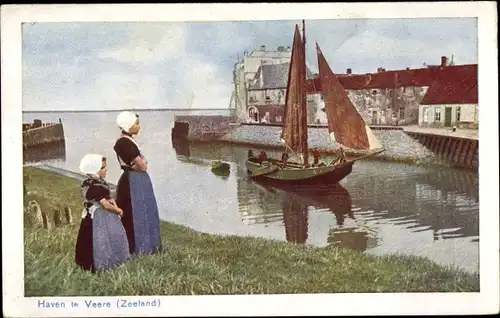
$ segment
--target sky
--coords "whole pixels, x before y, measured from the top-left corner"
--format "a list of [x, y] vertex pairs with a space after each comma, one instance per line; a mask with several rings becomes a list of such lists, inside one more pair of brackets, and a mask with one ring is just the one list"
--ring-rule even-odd
[[[192, 108], [228, 108], [232, 89], [232, 71], [238, 56], [264, 45], [269, 48], [276, 48], [281, 45], [291, 46], [295, 24], [302, 25], [300, 20], [279, 21], [213, 22], [62, 22], [24, 23], [22, 30], [23, 96], [23, 110], [92, 110], [158, 108], [184, 108], [189, 106], [189, 98], [193, 96]], [[421, 68], [424, 64], [435, 65], [440, 63], [440, 57], [453, 55], [455, 64], [477, 63], [477, 20], [473, 18], [435, 18], [421, 19], [306, 20], [307, 64], [313, 70], [317, 69], [314, 43], [318, 42], [333, 71], [337, 73], [344, 73], [348, 67], [355, 73], [375, 72], [379, 66], [388, 69]]]

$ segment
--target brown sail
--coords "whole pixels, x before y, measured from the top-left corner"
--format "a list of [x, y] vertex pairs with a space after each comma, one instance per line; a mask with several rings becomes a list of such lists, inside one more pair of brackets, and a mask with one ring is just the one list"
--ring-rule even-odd
[[318, 44], [316, 43], [317, 54], [318, 58], [319, 76], [321, 83], [327, 117], [330, 136], [333, 140], [347, 147], [354, 149], [370, 149], [379, 147], [380, 146], [363, 119], [349, 98], [344, 88], [329, 66]]
[[305, 55], [305, 48], [299, 32], [298, 26], [296, 26], [293, 42], [292, 53], [288, 76], [288, 82], [285, 106], [283, 128], [282, 133], [282, 137], [287, 147], [297, 154], [303, 154], [304, 165], [308, 164], [307, 123], [307, 112], [306, 103], [307, 93], [305, 87], [306, 78]]

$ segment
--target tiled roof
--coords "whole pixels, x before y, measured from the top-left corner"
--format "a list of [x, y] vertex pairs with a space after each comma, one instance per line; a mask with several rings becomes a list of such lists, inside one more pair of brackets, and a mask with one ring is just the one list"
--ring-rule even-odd
[[[288, 74], [290, 63], [282, 63], [280, 64], [265, 64], [261, 65], [255, 75], [254, 80], [256, 80], [255, 84], [251, 85], [248, 89], [270, 89], [287, 88]], [[308, 68], [308, 78], [313, 78], [313, 74]], [[262, 74], [262, 87], [260, 82], [261, 72]]]
[[[477, 102], [477, 64], [470, 65], [459, 65], [442, 67], [438, 66], [432, 66], [427, 68], [403, 70], [384, 71], [377, 73], [345, 75], [347, 74], [336, 74], [340, 82], [345, 88], [350, 90], [371, 89], [389, 89], [397, 87], [429, 86], [428, 97], [424, 97], [424, 101], [430, 102], [439, 101], [439, 103], [453, 103], [464, 100], [468, 100], [473, 102]], [[318, 77], [307, 83], [309, 93], [321, 92], [321, 84]], [[437, 95], [442, 96], [437, 99]], [[467, 95], [460, 95], [467, 93]]]
[[445, 104], [474, 104], [478, 103], [477, 72], [477, 64], [471, 65], [449, 66], [442, 69], [439, 73], [438, 77], [434, 83], [430, 86], [421, 102], [422, 105]]

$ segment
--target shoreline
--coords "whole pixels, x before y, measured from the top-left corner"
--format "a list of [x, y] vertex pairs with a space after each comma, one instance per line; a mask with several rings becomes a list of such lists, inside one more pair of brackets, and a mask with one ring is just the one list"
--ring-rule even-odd
[[[464, 169], [470, 171], [478, 171], [474, 168], [466, 168], [454, 165], [443, 160], [436, 160], [432, 162], [427, 161], [423, 158], [416, 158], [409, 156], [395, 156], [385, 155], [386, 150], [383, 152], [364, 159], [362, 161], [379, 161], [391, 163], [396, 163], [409, 164], [422, 167], [438, 167], [449, 168]], [[205, 140], [201, 139], [190, 139], [186, 140], [191, 144], [217, 144], [261, 149], [274, 150], [283, 150], [284, 147], [276, 145], [261, 143], [224, 139], [209, 139]], [[335, 149], [321, 148], [317, 147], [321, 155], [336, 155], [337, 153]], [[346, 155], [346, 156], [357, 157], [365, 155], [367, 153], [344, 150]], [[312, 155], [312, 150], [315, 148], [309, 148], [310, 155]]]
[[[93, 275], [78, 268], [73, 261], [74, 246], [79, 228], [81, 197], [77, 176], [63, 176], [59, 172], [43, 170], [35, 166], [25, 166], [23, 172], [27, 194], [24, 201], [38, 200], [43, 209], [51, 210], [56, 206], [67, 204], [72, 208], [75, 223], [48, 229], [30, 228], [25, 222], [24, 234], [25, 254], [25, 296], [31, 296], [170, 295], [320, 293], [357, 292], [450, 292], [479, 291], [479, 274], [448, 266], [440, 265], [424, 257], [397, 255], [374, 256], [358, 251], [333, 246], [321, 247], [299, 245], [262, 238], [209, 234], [196, 231], [184, 226], [161, 221], [162, 244], [167, 248], [161, 254], [138, 256], [116, 268], [103, 271]], [[62, 271], [65, 275], [53, 275]]]
[[[373, 133], [385, 151], [372, 157], [374, 159], [427, 166], [457, 167], [472, 170], [477, 170], [478, 162], [478, 142], [477, 131], [468, 129], [451, 130], [416, 126], [370, 126]], [[172, 139], [186, 140], [190, 142], [204, 142], [221, 143], [251, 147], [274, 149], [284, 149], [279, 137], [283, 126], [276, 124], [260, 124], [234, 123], [230, 116], [176, 115], [174, 119], [174, 128], [172, 128]], [[375, 150], [363, 150], [351, 149], [332, 141], [326, 125], [308, 125], [307, 135], [309, 152], [316, 147], [322, 154], [334, 154], [341, 145], [347, 156], [363, 156], [375, 152]], [[180, 123], [182, 123], [183, 129], [175, 129]]]

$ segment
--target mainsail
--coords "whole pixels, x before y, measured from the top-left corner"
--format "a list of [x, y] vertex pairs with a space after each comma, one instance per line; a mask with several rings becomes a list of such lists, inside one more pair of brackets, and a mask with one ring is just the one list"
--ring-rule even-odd
[[318, 59], [319, 76], [321, 83], [327, 117], [330, 136], [332, 140], [352, 149], [374, 149], [383, 147], [371, 131], [349, 98], [344, 88], [328, 64], [317, 42], [316, 47]]
[[306, 103], [307, 93], [305, 88], [306, 78], [305, 51], [305, 46], [299, 31], [298, 26], [296, 26], [294, 35], [292, 53], [288, 76], [288, 82], [285, 106], [283, 128], [282, 133], [282, 137], [287, 147], [297, 154], [303, 156], [304, 165], [308, 165], [307, 120], [307, 112]]

